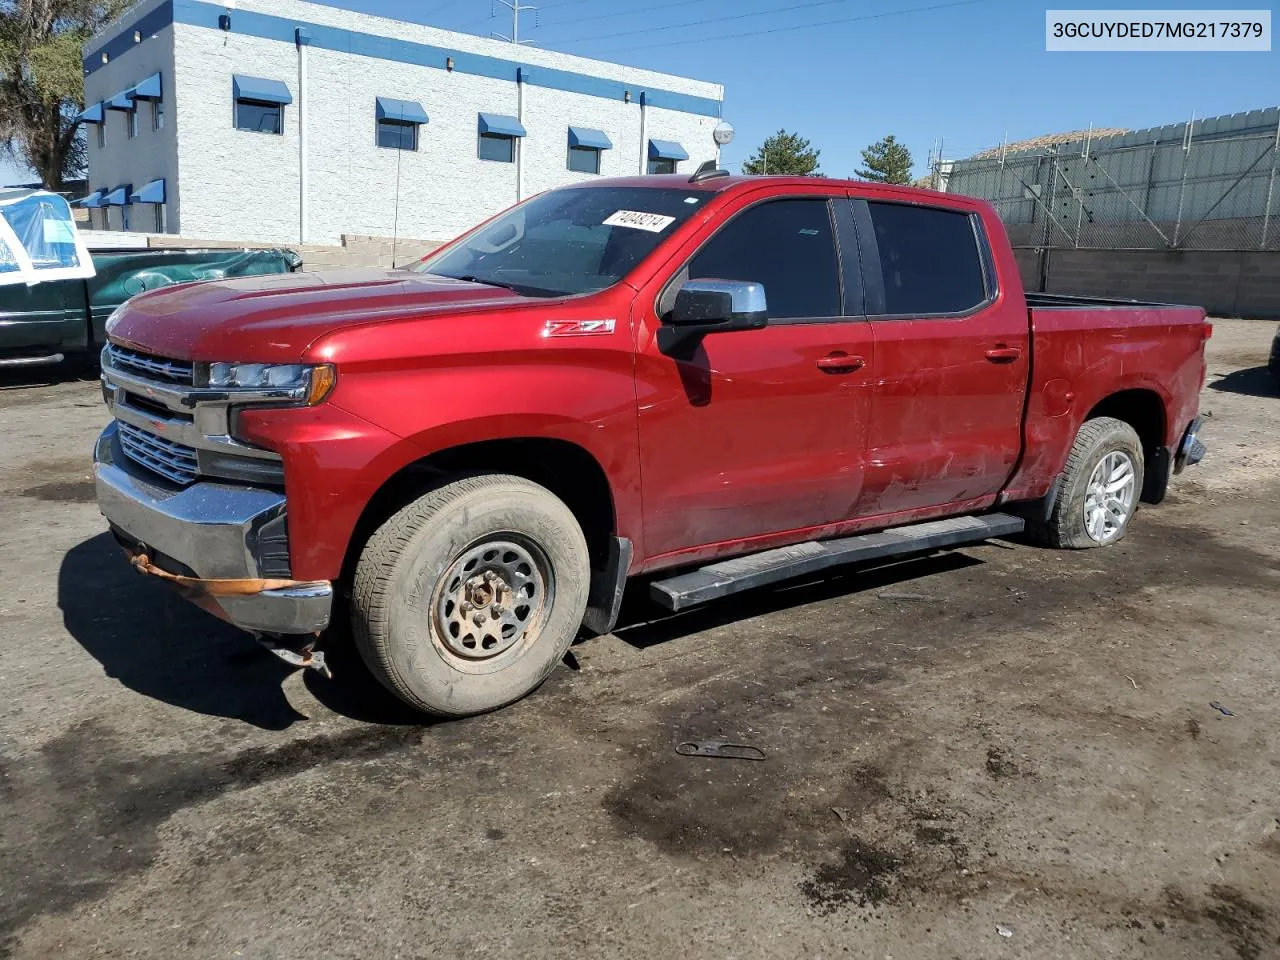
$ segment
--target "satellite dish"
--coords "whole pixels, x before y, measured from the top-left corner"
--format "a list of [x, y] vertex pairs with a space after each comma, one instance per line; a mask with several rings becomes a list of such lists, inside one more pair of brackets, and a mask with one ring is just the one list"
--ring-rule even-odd
[[713, 130], [713, 139], [717, 144], [722, 146], [731, 142], [734, 137], [735, 132], [733, 126], [726, 121], [721, 120]]

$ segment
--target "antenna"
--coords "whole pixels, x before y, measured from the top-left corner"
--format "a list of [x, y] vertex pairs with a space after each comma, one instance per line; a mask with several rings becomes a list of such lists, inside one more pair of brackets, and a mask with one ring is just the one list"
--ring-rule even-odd
[[[491, 0], [506, 7], [512, 11], [512, 32], [509, 37], [492, 31], [491, 36], [498, 39], [515, 44], [533, 44], [533, 41], [519, 39], [519, 20], [521, 12], [538, 10], [537, 6], [522, 3], [518, 0]], [[535, 27], [539, 24], [535, 13]]]

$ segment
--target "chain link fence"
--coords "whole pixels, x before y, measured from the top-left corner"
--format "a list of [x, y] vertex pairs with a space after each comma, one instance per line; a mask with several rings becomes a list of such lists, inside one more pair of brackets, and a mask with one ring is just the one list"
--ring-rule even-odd
[[[1239, 118], [1222, 118], [1095, 140], [1077, 140], [1038, 150], [959, 161], [933, 173], [947, 191], [985, 198], [997, 208], [1015, 247], [1033, 248], [1214, 250], [1219, 251], [1280, 250], [1280, 109]], [[1269, 120], [1266, 125], [1242, 121]]]

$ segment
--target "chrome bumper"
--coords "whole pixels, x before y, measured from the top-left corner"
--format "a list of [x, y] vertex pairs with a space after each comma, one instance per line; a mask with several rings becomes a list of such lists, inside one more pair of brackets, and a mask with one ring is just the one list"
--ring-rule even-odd
[[1185, 466], [1197, 464], [1201, 461], [1207, 452], [1205, 445], [1197, 438], [1203, 423], [1203, 418], [1196, 417], [1188, 427], [1185, 433], [1174, 462], [1174, 472], [1179, 474]]
[[[157, 483], [122, 455], [114, 422], [99, 436], [94, 453], [96, 492], [101, 511], [124, 541], [145, 546], [158, 566], [205, 579], [270, 579], [274, 574], [262, 572], [263, 560], [273, 530], [279, 530], [284, 522], [286, 498], [278, 492], [231, 484], [199, 482], [178, 490]], [[332, 585], [324, 581], [242, 595], [201, 598], [200, 604], [249, 632], [300, 634], [319, 632], [329, 624], [332, 602]]]

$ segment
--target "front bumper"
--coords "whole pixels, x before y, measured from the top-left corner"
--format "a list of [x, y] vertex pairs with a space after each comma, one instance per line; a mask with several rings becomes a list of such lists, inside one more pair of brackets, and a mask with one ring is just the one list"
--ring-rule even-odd
[[321, 631], [330, 623], [333, 589], [328, 581], [307, 582], [235, 595], [217, 595], [216, 581], [273, 579], [273, 573], [262, 568], [279, 566], [278, 548], [285, 529], [285, 497], [279, 492], [227, 483], [199, 482], [177, 490], [135, 465], [122, 454], [114, 421], [98, 438], [94, 455], [97, 498], [101, 511], [128, 550], [145, 550], [157, 567], [174, 574], [210, 582], [210, 589], [186, 588], [182, 592], [201, 607], [248, 631], [278, 634], [307, 634]]

